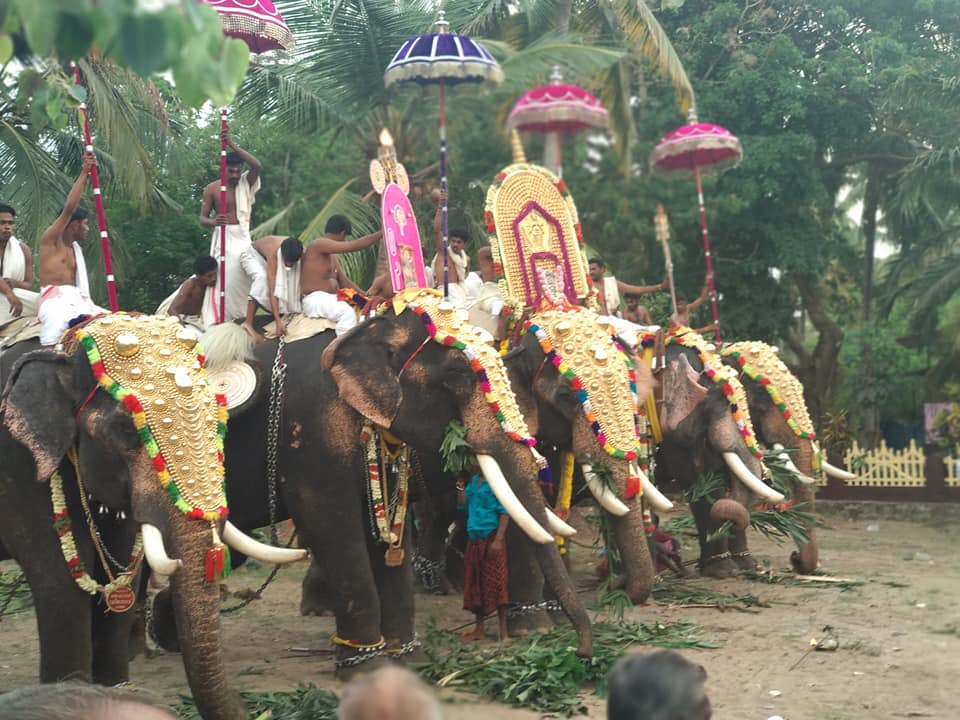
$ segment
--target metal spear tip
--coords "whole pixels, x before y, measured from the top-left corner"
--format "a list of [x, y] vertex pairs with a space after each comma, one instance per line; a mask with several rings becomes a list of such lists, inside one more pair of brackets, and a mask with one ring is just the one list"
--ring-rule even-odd
[[379, 135], [379, 141], [382, 147], [392, 147], [394, 142], [391, 134], [387, 128], [383, 128]]

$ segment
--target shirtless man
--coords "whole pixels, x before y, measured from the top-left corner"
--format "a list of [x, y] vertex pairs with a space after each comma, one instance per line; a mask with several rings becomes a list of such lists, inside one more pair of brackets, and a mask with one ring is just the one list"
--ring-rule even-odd
[[[687, 302], [686, 297], [678, 292], [676, 298], [677, 306], [677, 310], [671, 319], [674, 326], [689, 326], [691, 313], [705, 302], [709, 295], [709, 287], [712, 276], [709, 272], [706, 277], [701, 291], [697, 298], [692, 302]], [[712, 324], [704, 328], [696, 330], [697, 332], [715, 330]]]
[[649, 311], [645, 306], [639, 305], [640, 295], [629, 293], [624, 296], [626, 307], [623, 313], [623, 319], [638, 325], [648, 326], [654, 324]]
[[60, 215], [43, 234], [40, 245], [40, 273], [41, 295], [38, 315], [42, 325], [40, 339], [43, 346], [53, 346], [67, 328], [71, 320], [79, 316], [100, 314], [107, 311], [94, 304], [89, 295], [89, 284], [82, 249], [80, 244], [89, 234], [88, 212], [78, 206], [86, 181], [95, 162], [93, 152], [87, 152], [84, 157], [81, 172], [70, 191]]
[[376, 243], [383, 235], [381, 231], [350, 241], [345, 240], [346, 235], [352, 234], [352, 225], [349, 219], [341, 215], [333, 215], [326, 223], [324, 236], [306, 247], [301, 262], [301, 275], [302, 309], [305, 316], [312, 317], [324, 317], [336, 322], [336, 335], [342, 335], [357, 324], [357, 315], [350, 305], [337, 299], [337, 292], [342, 286], [363, 292], [342, 270], [336, 255], [363, 249]]
[[275, 235], [270, 235], [259, 238], [249, 245], [240, 255], [240, 264], [243, 272], [248, 279], [250, 289], [243, 328], [259, 343], [265, 339], [254, 328], [254, 319], [258, 307], [271, 312], [271, 298], [273, 294], [273, 286], [268, 281], [268, 265], [270, 258], [276, 255], [287, 236]]
[[14, 237], [15, 220], [16, 212], [12, 206], [0, 203], [0, 293], [7, 299], [9, 308], [0, 308], [0, 326], [23, 314], [36, 315], [38, 294], [33, 291], [33, 279], [32, 256], [29, 247]]
[[[249, 293], [249, 283], [240, 266], [240, 255], [251, 244], [250, 221], [256, 192], [260, 189], [261, 162], [237, 145], [233, 140], [229, 130], [223, 130], [222, 136], [230, 150], [226, 157], [227, 196], [226, 213], [219, 213], [220, 180], [210, 183], [204, 188], [200, 213], [200, 225], [213, 229], [210, 250], [210, 256], [220, 257], [220, 226], [226, 226], [226, 240], [225, 269], [226, 281], [225, 318], [219, 318], [219, 283], [208, 291], [203, 310], [205, 324], [211, 325], [244, 317]], [[244, 163], [250, 167], [244, 173]]]
[[669, 284], [666, 279], [659, 284], [647, 286], [637, 286], [624, 282], [613, 277], [605, 277], [606, 266], [604, 261], [598, 257], [589, 259], [589, 272], [594, 285], [598, 290], [599, 314], [617, 317], [619, 314], [620, 294], [625, 294], [639, 295], [652, 293], [668, 288]]
[[274, 318], [276, 335], [284, 335], [286, 330], [282, 315], [301, 312], [301, 271], [300, 262], [305, 249], [299, 238], [291, 236], [283, 239], [279, 246], [279, 250], [269, 255], [267, 261], [266, 285], [269, 290], [270, 309]]
[[206, 290], [215, 286], [218, 274], [218, 262], [211, 256], [198, 256], [194, 263], [194, 275], [186, 280], [180, 287], [176, 295], [165, 310], [166, 314], [179, 316], [183, 318], [195, 318], [199, 319]]

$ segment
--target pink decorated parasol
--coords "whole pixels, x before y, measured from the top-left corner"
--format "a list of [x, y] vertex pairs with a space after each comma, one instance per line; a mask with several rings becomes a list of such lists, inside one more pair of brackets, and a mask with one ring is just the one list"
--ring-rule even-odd
[[507, 119], [507, 129], [548, 134], [545, 145], [545, 165], [560, 174], [562, 145], [561, 135], [578, 133], [590, 129], [603, 129], [609, 126], [609, 113], [594, 95], [579, 86], [563, 83], [559, 68], [554, 68], [550, 84], [534, 88], [524, 93], [514, 106]]
[[270, 0], [199, 0], [203, 3], [212, 7], [218, 12], [224, 32], [229, 36], [244, 40], [253, 54], [279, 49], [290, 50], [295, 44], [294, 37], [280, 14]]
[[[225, 35], [245, 41], [251, 53], [257, 54], [273, 50], [288, 50], [294, 47], [295, 39], [271, 0], [197, 0], [216, 9]], [[219, 279], [215, 290], [219, 295], [219, 312], [216, 322], [223, 322], [225, 318], [226, 233], [226, 226], [220, 226]], [[221, 176], [220, 185], [220, 214], [226, 214], [227, 198], [226, 163], [227, 150], [226, 141], [222, 138], [220, 153]], [[221, 137], [228, 128], [227, 108], [221, 108]]]
[[654, 170], [677, 175], [693, 176], [696, 181], [702, 235], [708, 276], [711, 305], [716, 331], [716, 340], [720, 342], [721, 338], [717, 300], [701, 176], [703, 171], [719, 171], [737, 165], [742, 157], [742, 147], [739, 139], [728, 130], [718, 125], [697, 122], [695, 115], [691, 114], [691, 123], [667, 133], [655, 148], [649, 160]]

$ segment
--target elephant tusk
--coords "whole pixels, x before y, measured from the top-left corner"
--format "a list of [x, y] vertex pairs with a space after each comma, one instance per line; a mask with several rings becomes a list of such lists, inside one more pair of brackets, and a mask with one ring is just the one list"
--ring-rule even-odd
[[781, 450], [777, 456], [777, 457], [782, 460], [787, 470], [789, 470], [796, 478], [800, 483], [810, 485], [815, 484], [815, 480], [801, 472], [792, 461], [789, 456], [785, 451], [782, 451], [782, 446], [778, 446], [774, 445], [774, 451]]
[[308, 553], [305, 549], [293, 548], [284, 548], [267, 545], [255, 540], [238, 529], [228, 520], [223, 527], [223, 541], [233, 549], [241, 553], [264, 563], [277, 564], [287, 564], [304, 559]]
[[835, 478], [846, 481], [850, 481], [856, 479], [856, 475], [845, 470], [835, 467], [824, 459], [820, 459], [821, 469], [828, 475]]
[[631, 464], [632, 471], [640, 478], [641, 487], [645, 501], [656, 511], [666, 511], [671, 509], [675, 506], [666, 496], [662, 494], [639, 467], [634, 464]]
[[549, 529], [556, 535], [563, 537], [571, 537], [576, 534], [576, 530], [561, 519], [546, 506], [545, 510], [547, 518], [547, 524]]
[[167, 555], [161, 531], [154, 525], [145, 523], [141, 526], [144, 554], [151, 569], [161, 575], [170, 576], [177, 572], [182, 566], [182, 561], [178, 559], [172, 559]]
[[723, 458], [729, 468], [746, 487], [752, 492], [769, 502], [778, 503], [784, 501], [784, 496], [771, 488], [764, 483], [749, 470], [737, 454], [733, 452], [722, 452]]
[[612, 515], [619, 517], [627, 515], [630, 511], [629, 507], [618, 498], [614, 492], [601, 481], [593, 471], [591, 465], [586, 464], [582, 464], [581, 468], [583, 472], [586, 485], [600, 506]]
[[535, 543], [548, 544], [554, 542], [554, 536], [542, 527], [522, 504], [508, 484], [496, 460], [490, 455], [478, 453], [476, 457], [482, 473], [498, 500], [511, 518]]

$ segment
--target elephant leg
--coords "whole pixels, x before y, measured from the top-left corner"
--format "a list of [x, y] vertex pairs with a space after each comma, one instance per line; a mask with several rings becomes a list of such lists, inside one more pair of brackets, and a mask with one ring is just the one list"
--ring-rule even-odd
[[151, 620], [149, 629], [153, 638], [162, 649], [168, 652], [180, 653], [179, 639], [177, 631], [173, 601], [170, 586], [160, 590], [153, 598]]
[[92, 678], [94, 683], [109, 686], [129, 681], [128, 665], [130, 633], [135, 620], [134, 608], [124, 614], [107, 611], [104, 602], [98, 598], [93, 598], [91, 602], [92, 622]]
[[514, 609], [508, 620], [508, 630], [511, 635], [524, 635], [532, 631], [545, 631], [553, 628], [553, 622], [546, 611], [537, 607], [537, 604], [544, 600], [544, 578], [539, 566], [531, 544], [523, 533], [513, 522], [507, 526], [506, 539], [508, 566], [508, 597]]
[[327, 579], [317, 564], [312, 560], [304, 576], [301, 586], [301, 592], [300, 615], [305, 616], [322, 616], [333, 615], [333, 600], [330, 595], [330, 588]]
[[700, 559], [698, 564], [701, 576], [724, 579], [731, 577], [737, 573], [737, 567], [730, 556], [727, 536], [708, 541], [708, 537], [719, 529], [722, 523], [718, 523], [711, 519], [710, 514], [711, 505], [703, 501], [696, 501], [691, 504], [691, 509], [697, 526], [700, 548]]
[[411, 563], [412, 531], [409, 522], [405, 528], [403, 546], [405, 550], [401, 565], [394, 567], [387, 566], [385, 562], [385, 546], [380, 543], [370, 543], [370, 561], [379, 593], [380, 603], [381, 630], [385, 640], [388, 654], [396, 659], [420, 661], [425, 658], [416, 641], [414, 596], [413, 589], [413, 573]]
[[[816, 521], [806, 528], [810, 542], [798, 545], [798, 549], [792, 552], [790, 558], [791, 564], [798, 573], [813, 573], [819, 565], [819, 558], [818, 545], [816, 537]], [[805, 505], [808, 512], [813, 512], [815, 507], [815, 487], [795, 481], [792, 485], [792, 496], [796, 503]]]
[[758, 566], [757, 560], [753, 556], [748, 547], [745, 529], [744, 531], [733, 529], [729, 538], [728, 546], [733, 562], [740, 570], [749, 572], [756, 571]]

